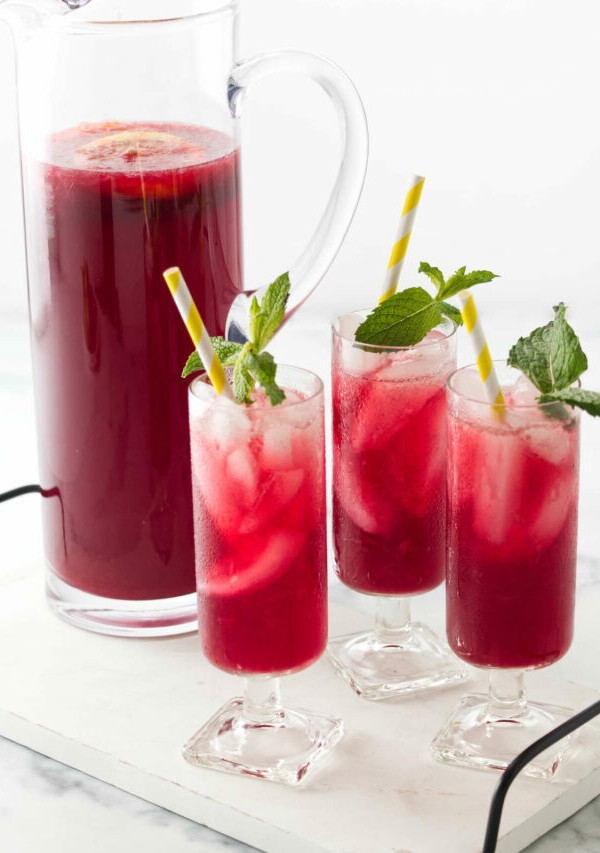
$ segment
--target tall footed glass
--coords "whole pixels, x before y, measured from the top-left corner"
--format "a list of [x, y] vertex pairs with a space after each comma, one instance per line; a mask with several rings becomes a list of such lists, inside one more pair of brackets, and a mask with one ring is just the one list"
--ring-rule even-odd
[[[506, 405], [493, 407], [485, 399], [476, 366], [459, 369], [448, 381], [448, 521], [447, 632], [451, 647], [464, 662], [489, 670], [489, 695], [465, 695], [431, 745], [435, 757], [442, 761], [500, 771], [524, 748], [573, 714], [573, 710], [526, 700], [524, 689], [524, 670], [548, 666], [566, 654], [572, 641], [575, 593], [579, 445], [579, 411], [557, 403], [538, 404], [534, 399], [539, 393], [520, 372], [500, 363], [497, 367]], [[553, 774], [569, 742], [565, 739], [528, 764], [525, 773], [542, 778]]]
[[333, 527], [337, 574], [343, 583], [358, 592], [378, 597], [374, 630], [330, 639], [327, 652], [335, 667], [359, 695], [376, 700], [455, 683], [465, 677], [465, 669], [428, 626], [410, 620], [410, 598], [441, 585], [445, 571], [445, 383], [456, 364], [455, 323], [446, 319], [416, 346], [400, 348], [356, 344], [353, 334], [366, 312], [357, 312], [337, 318], [332, 335], [333, 427]]
[[243, 291], [239, 119], [248, 91], [264, 77], [273, 73], [305, 74], [315, 80], [330, 96], [340, 125], [342, 145], [338, 177], [321, 221], [304, 253], [290, 268], [291, 291], [287, 316], [293, 313], [319, 282], [339, 248], [361, 191], [367, 152], [366, 125], [360, 99], [346, 75], [324, 58], [290, 50], [237, 61], [237, 3], [207, 0], [0, 0], [0, 22], [9, 21], [15, 42], [26, 229], [31, 333], [48, 600], [57, 613], [74, 624], [104, 633], [136, 636], [177, 633], [196, 627], [190, 469], [186, 389], [179, 377], [191, 346], [161, 278], [164, 268], [179, 265], [210, 332], [243, 339], [247, 329], [249, 296]]
[[189, 404], [200, 639], [205, 655], [214, 666], [244, 677], [244, 697], [230, 700], [185, 744], [184, 757], [191, 763], [294, 785], [302, 782], [342, 736], [342, 722], [322, 713], [282, 705], [278, 677], [299, 671], [315, 662], [324, 651], [327, 635], [326, 511], [323, 404], [323, 386], [318, 377], [301, 369], [279, 366], [277, 380], [287, 395], [283, 404], [273, 407], [262, 391], [256, 392], [254, 405], [244, 407], [217, 395], [203, 376], [190, 385]]

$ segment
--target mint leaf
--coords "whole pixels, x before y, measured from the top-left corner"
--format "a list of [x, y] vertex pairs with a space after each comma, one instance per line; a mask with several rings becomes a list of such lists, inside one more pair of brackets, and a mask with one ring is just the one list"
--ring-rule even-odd
[[440, 289], [437, 296], [440, 300], [449, 298], [458, 294], [461, 290], [470, 288], [481, 283], [486, 283], [491, 281], [498, 276], [490, 271], [482, 270], [472, 271], [466, 274], [466, 267], [462, 267], [456, 271]]
[[267, 352], [256, 354], [250, 351], [245, 358], [244, 367], [253, 380], [263, 387], [270, 400], [272, 405], [279, 405], [285, 398], [285, 393], [275, 382], [277, 366], [272, 355]]
[[187, 360], [181, 375], [182, 378], [185, 378], [191, 374], [198, 371], [204, 370], [203, 365], [197, 352], [194, 350], [190, 355]]
[[211, 337], [211, 341], [217, 355], [224, 367], [229, 366], [234, 366], [241, 351], [243, 346], [241, 343], [226, 340], [220, 336], [218, 337]]
[[444, 287], [445, 281], [442, 272], [436, 267], [432, 267], [426, 262], [421, 262], [419, 268], [419, 272], [426, 273], [435, 285], [437, 291], [440, 291]]
[[521, 337], [509, 352], [508, 364], [521, 370], [544, 395], [569, 388], [587, 368], [587, 359], [581, 347], [578, 337], [565, 319], [566, 307], [562, 302], [553, 308], [556, 317], [545, 326], [537, 328], [526, 338]]
[[[231, 341], [226, 341], [222, 336], [211, 337], [211, 341], [217, 355], [224, 367], [235, 365], [238, 355], [242, 348], [242, 344]], [[203, 366], [197, 351], [194, 350], [189, 356], [181, 376], [185, 378], [189, 375], [195, 372], [204, 370]]]
[[573, 387], [555, 391], [547, 394], [543, 394], [540, 398], [541, 403], [556, 401], [580, 408], [593, 416], [600, 416], [600, 393], [583, 389], [578, 387]]
[[451, 319], [459, 326], [463, 325], [462, 315], [459, 309], [449, 303], [440, 300], [439, 304], [441, 313], [447, 317]]
[[270, 284], [259, 305], [255, 295], [250, 308], [251, 317], [249, 328], [251, 338], [256, 354], [265, 348], [279, 327], [285, 314], [285, 308], [289, 294], [290, 286], [289, 275], [287, 271]]
[[433, 328], [440, 322], [441, 316], [440, 305], [421, 287], [412, 287], [395, 294], [376, 307], [356, 330], [355, 339], [363, 343], [390, 346], [408, 346], [418, 343]]
[[[587, 358], [581, 347], [578, 337], [566, 319], [566, 306], [562, 302], [553, 308], [555, 314], [554, 319], [544, 326], [536, 329], [526, 338], [520, 338], [509, 352], [508, 364], [521, 370], [542, 393], [539, 399], [540, 403], [556, 402], [580, 408], [593, 416], [600, 416], [600, 393], [583, 389], [573, 385], [588, 366]], [[554, 416], [561, 416], [560, 412], [566, 412], [561, 405], [555, 414], [553, 410], [547, 413]]]
[[233, 375], [233, 392], [237, 402], [252, 404], [250, 394], [254, 387], [254, 380], [247, 369], [246, 364], [246, 357], [251, 353], [252, 345], [250, 342], [246, 342], [243, 346], [235, 365]]

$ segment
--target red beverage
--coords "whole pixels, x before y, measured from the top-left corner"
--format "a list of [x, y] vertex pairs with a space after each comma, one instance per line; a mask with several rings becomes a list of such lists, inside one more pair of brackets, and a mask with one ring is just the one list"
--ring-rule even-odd
[[504, 392], [507, 410], [502, 420], [491, 412], [489, 405], [481, 401], [481, 384], [475, 371], [464, 370], [452, 378], [449, 394], [448, 477], [449, 524], [448, 541], [447, 612], [448, 641], [457, 655], [472, 665], [505, 668], [529, 668], [549, 665], [564, 655], [572, 642], [575, 587], [579, 442], [579, 414], [556, 404], [537, 405], [534, 398], [539, 394], [523, 376]]
[[[204, 379], [195, 380], [190, 393], [190, 423], [200, 637], [206, 657], [216, 666], [231, 672], [282, 674], [308, 666], [324, 652], [327, 635], [326, 526], [323, 405], [322, 385], [310, 373], [279, 367], [278, 382], [286, 387], [287, 400], [275, 407], [259, 392], [253, 406], [240, 406], [217, 396]], [[308, 377], [315, 386], [287, 390], [297, 375]]]
[[43, 502], [46, 556], [57, 577], [86, 593], [117, 599], [165, 599], [194, 591], [191, 490], [186, 388], [179, 375], [192, 347], [161, 275], [166, 266], [180, 265], [210, 333], [222, 333], [229, 305], [242, 286], [238, 150], [228, 135], [188, 124], [114, 123], [82, 125], [55, 135], [49, 140], [47, 162], [42, 166], [46, 221], [39, 223], [40, 233], [30, 234], [47, 269], [30, 277], [33, 355], [35, 369], [41, 482], [48, 495]]
[[368, 353], [353, 343], [353, 333], [344, 338], [334, 330], [333, 355], [333, 423], [334, 455], [333, 524], [337, 572], [343, 583], [359, 592], [384, 595], [410, 595], [431, 590], [443, 581], [445, 569], [445, 381], [455, 366], [455, 339], [452, 334], [454, 327], [448, 322], [446, 332], [433, 331], [416, 347], [393, 351], [383, 347]]

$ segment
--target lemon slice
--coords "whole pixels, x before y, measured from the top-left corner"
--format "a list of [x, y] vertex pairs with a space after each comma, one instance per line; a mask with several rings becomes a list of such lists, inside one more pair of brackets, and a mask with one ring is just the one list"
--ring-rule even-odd
[[76, 164], [90, 168], [122, 167], [139, 168], [141, 164], [147, 167], [173, 166], [174, 162], [178, 166], [202, 162], [206, 156], [204, 150], [189, 140], [167, 132], [135, 130], [129, 130], [96, 139], [82, 146], [75, 151], [74, 160]]

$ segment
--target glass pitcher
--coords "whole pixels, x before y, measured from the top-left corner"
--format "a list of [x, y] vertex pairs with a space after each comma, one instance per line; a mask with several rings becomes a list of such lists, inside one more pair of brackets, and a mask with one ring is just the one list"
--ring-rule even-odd
[[179, 378], [191, 345], [161, 275], [171, 265], [180, 265], [210, 333], [245, 339], [250, 296], [242, 290], [239, 117], [247, 89], [264, 76], [284, 71], [309, 75], [328, 93], [336, 108], [343, 140], [339, 174], [323, 216], [305, 251], [290, 269], [292, 287], [287, 316], [297, 309], [325, 274], [345, 235], [360, 195], [368, 157], [366, 123], [360, 99], [346, 75], [327, 60], [304, 52], [279, 52], [236, 61], [237, 2], [109, 0], [0, 0], [0, 19], [10, 23], [16, 54], [32, 347], [48, 600], [57, 613], [72, 623], [102, 633], [133, 636], [166, 635], [192, 630], [196, 622], [192, 513], [186, 384]]

